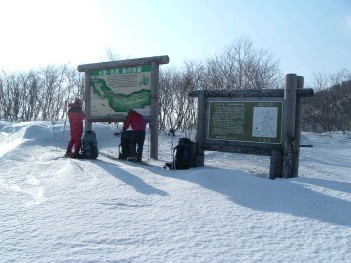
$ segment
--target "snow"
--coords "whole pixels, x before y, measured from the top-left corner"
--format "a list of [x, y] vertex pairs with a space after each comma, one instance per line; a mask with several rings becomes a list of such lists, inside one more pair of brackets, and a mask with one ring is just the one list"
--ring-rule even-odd
[[[206, 152], [204, 167], [180, 171], [166, 171], [162, 169], [163, 163], [170, 160], [172, 137], [160, 133], [159, 142], [159, 160], [149, 160], [152, 166], [137, 165], [109, 159], [106, 154], [116, 155], [120, 138], [113, 136], [117, 126], [93, 122], [93, 128], [96, 132], [101, 154], [97, 160], [55, 159], [64, 154], [69, 137], [69, 128], [62, 120], [54, 124], [50, 122], [30, 122], [20, 123], [0, 122], [0, 256], [1, 262], [209, 262], [347, 262], [351, 256], [351, 149], [351, 133], [336, 132], [323, 134], [302, 133], [302, 144], [312, 144], [313, 148], [301, 148], [299, 174], [298, 178], [269, 180], [269, 157], [216, 152]], [[143, 157], [148, 158], [149, 134], [147, 136]], [[178, 134], [173, 140], [174, 146], [183, 134]]]

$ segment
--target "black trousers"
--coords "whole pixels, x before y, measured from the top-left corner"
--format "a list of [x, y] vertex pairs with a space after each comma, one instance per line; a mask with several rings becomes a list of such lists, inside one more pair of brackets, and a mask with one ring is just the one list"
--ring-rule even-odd
[[144, 143], [145, 139], [145, 131], [133, 131], [130, 145], [131, 155], [131, 156], [141, 160], [142, 156]]

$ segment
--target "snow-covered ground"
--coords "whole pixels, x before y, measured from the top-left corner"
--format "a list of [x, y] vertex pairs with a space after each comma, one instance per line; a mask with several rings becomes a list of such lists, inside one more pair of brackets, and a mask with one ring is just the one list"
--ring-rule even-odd
[[[303, 133], [302, 144], [312, 144], [314, 148], [301, 148], [299, 178], [269, 180], [269, 157], [215, 152], [206, 152], [204, 167], [181, 171], [166, 171], [161, 168], [165, 161], [170, 161], [172, 138], [161, 134], [159, 140], [159, 160], [148, 160], [154, 166], [143, 166], [107, 159], [106, 154], [116, 154], [120, 138], [113, 136], [116, 126], [99, 123], [94, 123], [92, 128], [96, 131], [101, 154], [97, 160], [54, 159], [64, 154], [69, 136], [69, 128], [61, 122], [36, 122], [16, 123], [0, 122], [0, 262], [222, 262], [348, 262], [351, 257], [351, 134], [333, 133], [323, 134]], [[148, 135], [145, 143], [144, 158], [148, 156]], [[174, 147], [181, 135], [174, 137]]]

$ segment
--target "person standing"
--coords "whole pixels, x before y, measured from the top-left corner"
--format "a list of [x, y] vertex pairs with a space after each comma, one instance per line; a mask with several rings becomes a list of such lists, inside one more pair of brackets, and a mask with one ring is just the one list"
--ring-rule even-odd
[[[65, 155], [66, 157], [77, 158], [79, 157], [79, 153], [81, 145], [81, 139], [83, 132], [83, 121], [85, 118], [85, 113], [83, 109], [82, 108], [82, 100], [78, 98], [76, 98], [74, 103], [67, 104], [69, 108], [68, 113], [68, 117], [70, 125], [70, 139], [68, 143], [67, 150]], [[73, 145], [74, 147], [74, 153], [72, 153]]]
[[126, 131], [131, 125], [132, 131], [132, 136], [130, 144], [130, 150], [131, 156], [126, 159], [129, 161], [134, 161], [141, 162], [142, 160], [143, 147], [145, 139], [145, 136], [146, 122], [143, 116], [139, 113], [132, 109], [128, 110], [128, 114], [123, 127], [123, 131]]

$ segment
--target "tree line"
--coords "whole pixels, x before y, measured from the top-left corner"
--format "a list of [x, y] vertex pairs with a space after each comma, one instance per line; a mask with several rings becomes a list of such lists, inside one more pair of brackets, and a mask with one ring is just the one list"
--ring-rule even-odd
[[75, 97], [84, 97], [84, 77], [76, 69], [66, 65], [51, 65], [34, 70], [17, 72], [10, 72], [2, 70], [0, 74], [0, 119], [17, 122], [43, 120], [42, 121], [64, 119], [67, 111], [67, 103]]
[[314, 97], [304, 98], [303, 105], [303, 130], [306, 131], [320, 132], [341, 131], [351, 131], [351, 72], [345, 69], [343, 69], [336, 73], [328, 75], [319, 73], [314, 75], [314, 82], [311, 87], [315, 92]]
[[[257, 49], [249, 38], [239, 38], [226, 47], [218, 54], [201, 61], [184, 61], [182, 67], [160, 66], [159, 91], [159, 129], [167, 134], [170, 129], [190, 132], [196, 127], [197, 109], [197, 99], [187, 96], [190, 91], [201, 89], [203, 90], [224, 89], [236, 90], [284, 88], [284, 77], [279, 68], [279, 63], [267, 49]], [[51, 65], [26, 72], [9, 72], [4, 70], [0, 72], [0, 120], [23, 122], [21, 121], [51, 120], [66, 119], [67, 103], [73, 101], [77, 97], [84, 99], [84, 74], [78, 72], [76, 68], [69, 65]], [[336, 130], [346, 131], [351, 129], [351, 73], [345, 69], [335, 74], [325, 75], [318, 73], [314, 73], [314, 82], [307, 88], [314, 88], [315, 96], [303, 99], [303, 130], [320, 132]], [[115, 60], [116, 56], [109, 50], [108, 56], [109, 60]]]

